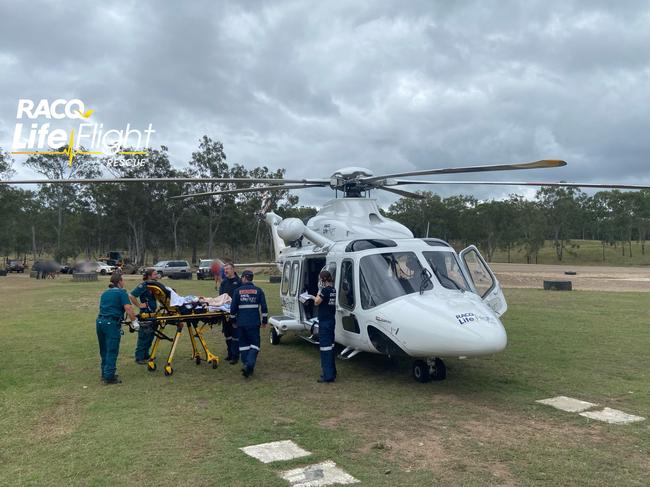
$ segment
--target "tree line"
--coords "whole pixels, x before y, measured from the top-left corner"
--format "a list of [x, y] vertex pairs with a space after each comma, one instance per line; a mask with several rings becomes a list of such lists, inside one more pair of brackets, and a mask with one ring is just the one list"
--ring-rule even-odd
[[[71, 166], [66, 155], [35, 154], [26, 159], [25, 165], [48, 179], [94, 178], [107, 173], [116, 178], [141, 178], [142, 183], [39, 185], [35, 190], [0, 185], [0, 253], [7, 256], [40, 258], [47, 255], [61, 262], [96, 258], [111, 250], [124, 250], [134, 264], [141, 265], [163, 258], [190, 258], [194, 263], [199, 258], [228, 257], [236, 260], [245, 259], [268, 260], [273, 256], [268, 229], [258, 216], [262, 209], [306, 219], [316, 213], [316, 208], [298, 206], [298, 197], [287, 192], [226, 194], [188, 199], [171, 199], [167, 197], [193, 192], [224, 191], [253, 185], [212, 182], [191, 183], [167, 182], [146, 182], [152, 178], [183, 177], [241, 178], [246, 177], [281, 179], [285, 169], [272, 171], [263, 165], [249, 169], [237, 164], [229, 164], [222, 143], [204, 135], [185, 167], [178, 169], [171, 164], [167, 148], [152, 149], [136, 164], [115, 164], [113, 159], [77, 153]], [[604, 245], [619, 244], [622, 254], [632, 256], [632, 241], [640, 242], [643, 255], [650, 224], [650, 191], [629, 192], [602, 191], [590, 196], [576, 188], [541, 187], [533, 200], [512, 194], [508, 199], [483, 201], [472, 196], [460, 195], [444, 198], [427, 191], [419, 192], [424, 199], [401, 198], [383, 213], [408, 227], [418, 237], [433, 236], [463, 245], [476, 243], [489, 261], [497, 250], [507, 251], [508, 261], [512, 250], [523, 251], [527, 262], [534, 262], [546, 241], [551, 241], [558, 261], [562, 260], [573, 239], [599, 240]], [[12, 159], [0, 149], [0, 179], [11, 179]]]

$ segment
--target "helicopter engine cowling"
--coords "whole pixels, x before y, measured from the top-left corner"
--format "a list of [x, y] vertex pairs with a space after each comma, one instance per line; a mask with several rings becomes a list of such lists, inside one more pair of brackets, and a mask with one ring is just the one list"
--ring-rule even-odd
[[287, 218], [280, 222], [277, 228], [278, 235], [289, 245], [304, 236], [305, 237], [319, 247], [324, 248], [329, 248], [334, 242], [327, 238], [306, 227], [302, 221], [296, 218]]

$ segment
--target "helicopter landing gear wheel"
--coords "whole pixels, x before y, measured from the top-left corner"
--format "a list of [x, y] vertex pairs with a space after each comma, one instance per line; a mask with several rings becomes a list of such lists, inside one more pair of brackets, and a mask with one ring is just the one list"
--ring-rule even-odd
[[412, 372], [413, 376], [418, 382], [425, 383], [430, 381], [431, 379], [430, 369], [429, 365], [426, 361], [418, 359], [413, 362], [412, 368]]
[[272, 327], [269, 334], [270, 342], [272, 345], [276, 345], [280, 344], [281, 336], [274, 327]]
[[443, 360], [436, 357], [428, 360], [430, 375], [431, 380], [438, 381], [444, 380], [446, 377], [446, 366]]

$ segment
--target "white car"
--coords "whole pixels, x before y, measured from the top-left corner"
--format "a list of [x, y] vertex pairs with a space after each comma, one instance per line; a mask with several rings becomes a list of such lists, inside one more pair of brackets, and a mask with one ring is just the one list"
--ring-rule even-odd
[[217, 263], [221, 267], [223, 267], [223, 262], [219, 259], [201, 259], [199, 263], [199, 267], [197, 273], [197, 280], [210, 279], [214, 279], [212, 268], [213, 263]]
[[93, 272], [93, 271], [102, 275], [112, 274], [116, 268], [114, 266], [110, 266], [105, 263], [97, 261], [98, 262], [92, 262], [88, 263], [89, 267], [89, 271], [84, 269], [84, 272]]
[[170, 274], [181, 273], [191, 273], [191, 269], [189, 263], [186, 261], [176, 260], [174, 261], [160, 261], [153, 266], [153, 267], [161, 277], [164, 276], [169, 276]]

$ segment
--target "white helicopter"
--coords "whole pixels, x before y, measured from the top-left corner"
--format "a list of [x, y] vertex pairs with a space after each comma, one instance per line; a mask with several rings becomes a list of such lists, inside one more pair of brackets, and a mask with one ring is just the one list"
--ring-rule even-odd
[[[282, 275], [280, 288], [282, 315], [270, 317], [270, 342], [276, 346], [287, 332], [307, 332], [302, 338], [317, 344], [318, 326], [312, 298], [318, 293], [318, 274], [326, 268], [334, 277], [337, 294], [335, 339], [343, 348], [338, 357], [349, 360], [362, 352], [413, 357], [412, 374], [417, 381], [442, 380], [447, 376], [443, 357], [473, 357], [498, 353], [506, 347], [507, 335], [500, 318], [508, 307], [497, 279], [474, 244], [458, 253], [445, 241], [434, 238], [415, 238], [408, 228], [382, 215], [375, 200], [361, 196], [372, 189], [385, 190], [405, 197], [424, 198], [418, 194], [393, 187], [410, 184], [467, 184], [462, 181], [428, 181], [396, 179], [407, 176], [563, 167], [567, 162], [559, 160], [543, 160], [528, 163], [427, 170], [376, 176], [369, 169], [358, 167], [342, 168], [326, 179], [281, 180], [267, 181], [279, 185], [183, 195], [178, 198], [230, 193], [323, 187], [328, 186], [344, 196], [327, 202], [306, 225], [297, 218], [283, 219], [272, 211], [263, 217], [271, 229], [276, 259]], [[480, 182], [486, 184], [642, 189], [644, 186], [556, 183]]]
[[[306, 224], [295, 218], [283, 219], [271, 211], [263, 217], [271, 229], [276, 259], [282, 275], [280, 288], [282, 315], [270, 317], [271, 344], [278, 345], [282, 336], [289, 332], [307, 332], [306, 339], [315, 343], [318, 330], [312, 297], [318, 293], [318, 273], [325, 268], [334, 276], [337, 293], [335, 341], [343, 347], [338, 358], [350, 359], [364, 352], [394, 356], [401, 355], [413, 358], [412, 373], [417, 381], [442, 380], [447, 376], [443, 357], [472, 357], [498, 353], [506, 347], [507, 335], [500, 318], [508, 307], [497, 279], [475, 246], [469, 246], [458, 254], [448, 243], [436, 238], [415, 238], [408, 228], [382, 215], [375, 200], [363, 196], [374, 188], [406, 197], [424, 198], [419, 194], [394, 187], [402, 185], [443, 184], [471, 184], [636, 189], [646, 189], [648, 186], [619, 184], [609, 185], [586, 183], [431, 181], [399, 179], [408, 176], [548, 168], [564, 166], [566, 162], [559, 160], [543, 160], [527, 163], [433, 169], [376, 176], [367, 168], [349, 167], [338, 170], [330, 178], [316, 179], [218, 178], [151, 178], [145, 182], [215, 182], [268, 184], [263, 186], [181, 195], [170, 198], [187, 198], [231, 193], [260, 192], [318, 187], [330, 187], [344, 196], [330, 201]], [[0, 181], [0, 184], [70, 184], [143, 182], [139, 179], [81, 179]]]

